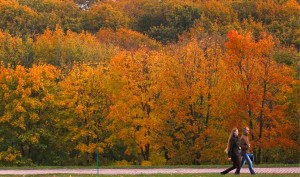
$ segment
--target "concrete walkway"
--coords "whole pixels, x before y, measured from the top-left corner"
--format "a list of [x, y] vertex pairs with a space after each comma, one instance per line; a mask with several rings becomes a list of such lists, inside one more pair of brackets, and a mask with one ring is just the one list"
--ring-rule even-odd
[[[176, 168], [172, 169], [99, 169], [99, 171], [96, 170], [98, 169], [53, 169], [31, 170], [0, 170], [0, 174], [11, 175], [19, 175], [40, 174], [107, 174], [111, 175], [130, 174], [190, 174], [213, 173], [220, 173], [220, 172], [225, 169], [217, 168], [206, 169], [186, 168]], [[280, 167], [276, 168], [254, 168], [257, 174], [266, 173], [264, 174], [269, 173], [282, 174], [289, 173], [300, 174], [300, 167]], [[242, 168], [241, 173], [249, 173], [249, 172], [248, 168]]]

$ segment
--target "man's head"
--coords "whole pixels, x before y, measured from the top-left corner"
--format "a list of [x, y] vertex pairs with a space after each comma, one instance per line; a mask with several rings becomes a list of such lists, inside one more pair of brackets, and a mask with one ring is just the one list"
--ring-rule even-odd
[[243, 128], [243, 133], [244, 135], [248, 135], [250, 130], [248, 129], [250, 128], [247, 127]]

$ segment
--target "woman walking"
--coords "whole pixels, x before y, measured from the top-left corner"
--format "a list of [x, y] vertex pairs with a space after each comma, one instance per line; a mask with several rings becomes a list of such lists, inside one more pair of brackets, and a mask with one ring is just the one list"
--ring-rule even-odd
[[239, 133], [237, 128], [233, 128], [231, 132], [228, 140], [227, 147], [225, 150], [225, 151], [228, 155], [229, 161], [230, 159], [233, 163], [233, 166], [229, 168], [224, 171], [223, 171], [220, 173], [224, 175], [226, 174], [232, 170], [236, 169], [235, 174], [240, 174], [241, 165], [240, 160], [240, 150], [238, 134]]

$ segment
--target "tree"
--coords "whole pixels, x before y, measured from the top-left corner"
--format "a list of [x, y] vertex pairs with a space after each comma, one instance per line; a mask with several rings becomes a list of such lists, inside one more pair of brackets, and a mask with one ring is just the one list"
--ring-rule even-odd
[[139, 1], [129, 0], [127, 1], [121, 1], [119, 6], [115, 7], [126, 13], [130, 17], [131, 21], [130, 27], [135, 30], [142, 33], [146, 34], [150, 37], [159, 41], [163, 43], [173, 42], [177, 41], [179, 35], [190, 28], [193, 24], [196, 19], [200, 17], [200, 13], [194, 2], [188, 1], [159, 1], [143, 0]]
[[247, 20], [252, 20], [257, 23], [262, 23], [265, 30], [270, 32], [276, 36], [284, 45], [288, 46], [292, 44], [299, 50], [299, 22], [296, 20], [300, 18], [298, 12], [300, 8], [299, 2], [295, 0], [278, 1], [274, 0], [266, 1], [252, 1], [242, 0], [244, 1], [232, 2], [232, 7], [236, 12], [238, 14], [238, 18], [240, 22]]
[[252, 131], [251, 136], [255, 143], [254, 146], [254, 153], [257, 159], [257, 163], [261, 163], [262, 160], [267, 161], [271, 156], [266, 155], [263, 160], [262, 153], [264, 151], [269, 150], [275, 146], [277, 141], [287, 141], [286, 146], [290, 148], [295, 148], [295, 142], [289, 141], [289, 135], [286, 128], [294, 128], [288, 120], [284, 119], [287, 100], [285, 95], [292, 90], [290, 86], [293, 81], [291, 69], [284, 65], [276, 63], [272, 57], [272, 49], [274, 45], [273, 39], [269, 36], [264, 36], [257, 42], [253, 40], [251, 34], [242, 35], [235, 31], [232, 31], [227, 34], [229, 40], [226, 45], [228, 52], [227, 66], [231, 74], [232, 82], [236, 85], [234, 98], [238, 106], [234, 110], [237, 117], [234, 119], [240, 119], [244, 124], [249, 126]]
[[16, 67], [16, 66], [21, 64], [26, 66], [30, 66], [32, 63], [32, 56], [30, 56], [32, 53], [31, 46], [32, 48], [32, 40], [28, 37], [27, 40], [23, 40], [19, 37], [13, 37], [8, 33], [0, 31], [0, 61], [2, 61], [6, 66], [9, 65], [12, 67]]
[[[197, 40], [195, 37], [187, 41], [184, 40], [170, 48], [170, 56], [174, 56], [174, 70], [173, 72], [178, 74], [178, 77], [173, 78], [173, 84], [166, 86], [166, 91], [169, 96], [165, 98], [170, 103], [169, 108], [165, 108], [173, 116], [168, 119], [171, 132], [169, 136], [172, 138], [172, 143], [167, 146], [171, 158], [169, 163], [181, 163], [185, 164], [196, 163], [198, 164], [210, 160], [207, 158], [213, 156], [211, 152], [213, 146], [216, 146], [215, 140], [215, 136], [210, 134], [214, 129], [216, 122], [217, 100], [215, 100], [219, 89], [220, 70], [223, 56], [223, 52], [221, 47], [220, 42], [217, 38], [205, 38]], [[213, 158], [217, 160], [219, 158]]]
[[121, 27], [126, 27], [127, 25], [128, 19], [125, 14], [118, 10], [113, 8], [110, 4], [104, 3], [97, 3], [99, 4], [94, 4], [90, 9], [86, 11], [86, 15], [84, 23], [84, 29], [92, 33], [96, 33], [98, 31], [102, 28], [110, 28], [114, 30], [115, 30]]
[[30, 7], [33, 10], [38, 14], [38, 18], [35, 22], [34, 31], [35, 31], [34, 35], [43, 33], [47, 28], [53, 30], [57, 27], [55, 26], [58, 25], [65, 31], [69, 30], [77, 32], [81, 32], [83, 29], [82, 19], [83, 17], [83, 11], [79, 9], [81, 8], [71, 0], [29, 0], [31, 1], [25, 0], [18, 0], [19, 3], [26, 7]]
[[59, 124], [67, 131], [61, 134], [63, 144], [68, 144], [66, 151], [69, 153], [70, 157], [75, 159], [77, 164], [83, 164], [88, 165], [95, 162], [94, 155], [96, 152], [96, 148], [101, 154], [106, 146], [105, 140], [109, 137], [109, 133], [107, 129], [108, 123], [106, 118], [109, 112], [110, 100], [107, 95], [104, 83], [104, 69], [100, 66], [94, 68], [84, 64], [80, 65], [75, 65], [70, 72], [59, 85], [60, 91], [58, 98], [60, 100], [57, 104], [61, 107]]
[[[274, 58], [276, 62], [283, 64], [281, 65], [286, 65], [290, 67], [294, 68], [295, 72], [294, 78], [296, 79], [292, 84], [292, 92], [289, 93], [287, 99], [288, 105], [287, 103], [286, 115], [286, 119], [291, 122], [291, 123], [296, 128], [290, 129], [290, 140], [297, 142], [298, 147], [300, 143], [299, 140], [299, 130], [300, 130], [298, 122], [299, 122], [298, 117], [300, 117], [300, 84], [299, 79], [300, 81], [300, 61], [299, 54], [293, 47], [287, 48], [278, 47], [275, 48], [275, 52], [272, 57]], [[286, 154], [277, 158], [280, 161], [285, 161], [289, 163], [298, 163], [299, 159], [295, 158], [294, 158], [298, 152], [300, 151], [289, 148], [288, 150], [286, 147]], [[276, 151], [280, 151], [280, 147], [276, 149], [279, 149]]]
[[34, 66], [30, 69], [26, 69], [21, 66], [17, 66], [15, 70], [11, 68], [5, 68], [1, 65], [1, 74], [0, 80], [1, 84], [0, 95], [1, 98], [0, 109], [1, 139], [1, 144], [0, 149], [1, 153], [1, 161], [3, 164], [16, 165], [31, 165], [32, 162], [39, 163], [43, 163], [43, 159], [50, 159], [46, 156], [45, 152], [51, 148], [52, 129], [50, 128], [53, 122], [50, 112], [53, 111], [53, 106], [56, 84], [57, 84], [55, 80], [59, 77], [59, 72], [55, 67], [47, 65], [43, 65], [41, 66]]
[[159, 72], [164, 59], [163, 55], [157, 52], [148, 51], [144, 49], [141, 49], [135, 52], [121, 52], [112, 59], [109, 68], [109, 77], [108, 81], [110, 90], [113, 99], [113, 103], [109, 117], [112, 121], [111, 127], [113, 131], [113, 136], [110, 138], [112, 142], [121, 140], [124, 144], [126, 148], [125, 153], [131, 155], [137, 160], [139, 155], [141, 155], [143, 160], [147, 161], [151, 160], [151, 149], [158, 149], [157, 142], [158, 133], [164, 129], [159, 125], [163, 124], [161, 117], [165, 114], [162, 110], [159, 103], [161, 103], [160, 95], [162, 91], [158, 86], [159, 82]]
[[236, 13], [231, 6], [232, 2], [228, 1], [218, 1], [212, 0], [214, 1], [205, 1], [199, 4], [199, 11], [201, 12], [201, 16], [195, 23], [194, 27], [201, 26], [204, 30], [204, 32], [211, 34], [218, 33], [216, 34], [226, 35], [229, 30], [238, 28], [237, 18], [237, 14]]
[[39, 63], [39, 62], [52, 64], [52, 65], [61, 67], [69, 69], [71, 65], [75, 62], [88, 63], [96, 63], [100, 62], [103, 63], [107, 63], [112, 55], [114, 54], [115, 48], [108, 46], [103, 45], [98, 42], [94, 36], [89, 33], [83, 32], [79, 34], [68, 30], [66, 34], [58, 25], [56, 30], [52, 32], [48, 28], [43, 34], [38, 36], [36, 41], [33, 45], [34, 47], [35, 59], [34, 63]]
[[20, 4], [15, 0], [1, 0], [0, 3], [0, 29], [6, 31], [11, 34], [15, 36], [30, 36], [35, 33], [35, 29], [37, 20], [38, 18], [38, 14], [33, 10], [30, 7], [24, 6]]
[[129, 51], [133, 51], [137, 50], [141, 48], [145, 48], [146, 47], [150, 49], [160, 49], [161, 45], [157, 42], [155, 40], [151, 39], [145, 35], [142, 34], [138, 32], [123, 28], [121, 28], [114, 31], [111, 29], [102, 29], [97, 32], [96, 36], [100, 43], [103, 43], [107, 45], [111, 45], [112, 44], [116, 46], [120, 47], [120, 49], [124, 49]]

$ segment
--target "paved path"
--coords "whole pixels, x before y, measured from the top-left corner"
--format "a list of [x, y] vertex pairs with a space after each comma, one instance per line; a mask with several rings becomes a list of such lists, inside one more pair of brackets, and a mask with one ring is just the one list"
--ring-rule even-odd
[[[17, 175], [40, 174], [98, 174], [109, 174], [113, 175], [126, 174], [181, 174], [214, 173], [221, 173], [219, 172], [225, 169], [217, 168], [206, 169], [186, 168], [175, 168], [173, 169], [99, 169], [99, 171], [96, 170], [98, 169], [54, 169], [32, 170], [0, 170], [0, 174], [13, 175]], [[277, 168], [255, 168], [255, 172], [258, 173], [273, 173], [280, 174], [289, 173], [300, 174], [300, 167], [279, 167]], [[249, 172], [248, 168], [242, 168], [241, 173], [249, 173]]]

